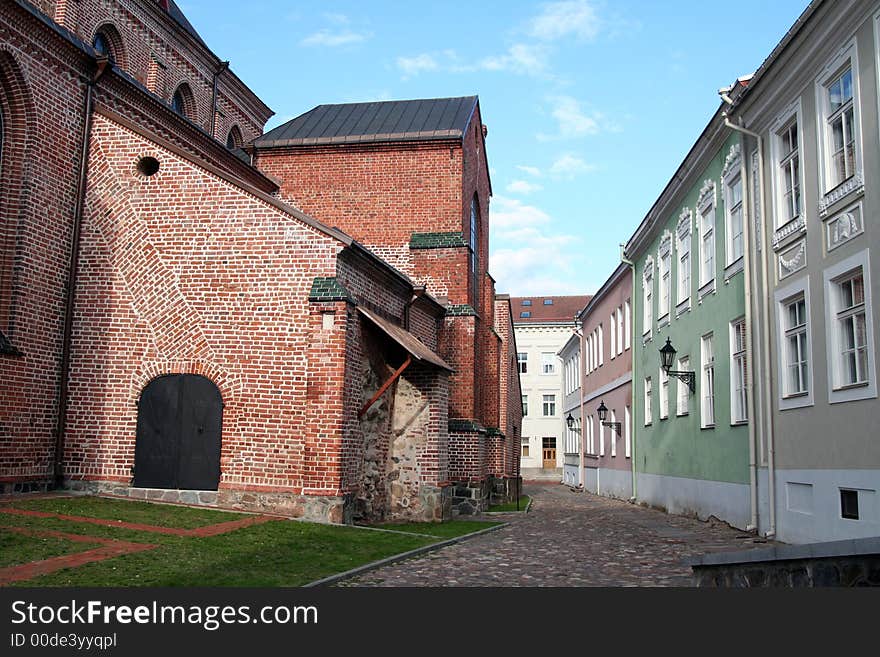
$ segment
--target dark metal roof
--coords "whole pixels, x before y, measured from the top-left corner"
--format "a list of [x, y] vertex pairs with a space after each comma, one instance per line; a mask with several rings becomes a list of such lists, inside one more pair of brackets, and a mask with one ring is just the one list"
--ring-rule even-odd
[[174, 0], [168, 0], [168, 14], [196, 40], [207, 48], [207, 46], [193, 26], [188, 20]]
[[425, 141], [443, 139], [461, 139], [473, 115], [478, 99], [477, 95], [466, 97], [321, 105], [269, 131], [254, 141], [254, 146], [261, 147], [342, 144], [399, 141]]
[[417, 360], [425, 362], [438, 368], [453, 372], [453, 368], [410, 332], [375, 314], [358, 305], [358, 311], [385, 333], [390, 338], [397, 343]]

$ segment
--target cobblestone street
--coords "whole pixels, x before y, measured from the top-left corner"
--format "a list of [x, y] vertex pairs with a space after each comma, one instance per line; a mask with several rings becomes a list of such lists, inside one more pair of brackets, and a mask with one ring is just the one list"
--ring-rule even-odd
[[511, 521], [506, 528], [408, 560], [387, 566], [341, 582], [342, 586], [692, 586], [691, 569], [682, 563], [684, 558], [708, 552], [742, 550], [757, 547], [766, 547], [768, 543], [716, 520], [706, 522], [680, 517], [583, 492], [575, 492], [560, 484], [527, 484], [523, 492], [532, 496], [533, 504], [529, 514], [485, 514], [481, 518]]

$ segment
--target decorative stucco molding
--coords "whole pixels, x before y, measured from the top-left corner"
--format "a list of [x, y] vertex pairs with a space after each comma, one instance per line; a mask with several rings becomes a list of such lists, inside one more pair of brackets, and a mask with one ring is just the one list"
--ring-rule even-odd
[[722, 178], [726, 178], [735, 172], [740, 167], [741, 159], [741, 147], [739, 143], [735, 143], [731, 147], [726, 157], [722, 171]]
[[840, 201], [852, 195], [855, 195], [864, 191], [864, 180], [862, 170], [857, 170], [855, 174], [823, 196], [819, 203], [819, 217], [825, 217], [828, 213], [829, 208]]
[[700, 190], [697, 202], [697, 206], [699, 210], [703, 210], [707, 206], [715, 203], [715, 192], [716, 188], [714, 180], [706, 179], [703, 184]]
[[844, 243], [849, 241], [862, 233], [864, 229], [861, 204], [859, 204], [839, 214], [826, 222], [826, 231], [827, 247], [829, 252]]
[[773, 247], [777, 248], [783, 240], [794, 234], [805, 231], [805, 219], [802, 213], [801, 215], [785, 224], [785, 225], [775, 231], [773, 235]]
[[780, 254], [778, 258], [779, 264], [779, 278], [783, 279], [806, 266], [806, 241], [802, 240], [786, 251]]

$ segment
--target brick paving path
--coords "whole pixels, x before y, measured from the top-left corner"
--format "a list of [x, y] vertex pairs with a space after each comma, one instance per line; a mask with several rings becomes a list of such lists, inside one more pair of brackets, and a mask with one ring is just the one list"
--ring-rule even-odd
[[[529, 514], [498, 514], [498, 519], [511, 520], [509, 527], [408, 560], [387, 566], [341, 582], [341, 586], [693, 586], [690, 567], [682, 564], [684, 558], [708, 552], [740, 550], [768, 546], [753, 536], [715, 520], [707, 522], [676, 516], [583, 492], [574, 492], [562, 484], [532, 484], [524, 485], [524, 493], [532, 496], [533, 504]], [[480, 519], [493, 519], [494, 513]]]

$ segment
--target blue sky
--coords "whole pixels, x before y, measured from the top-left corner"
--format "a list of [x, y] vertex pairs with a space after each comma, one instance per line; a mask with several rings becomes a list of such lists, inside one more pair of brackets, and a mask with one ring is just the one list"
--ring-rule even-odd
[[186, 15], [218, 56], [231, 60], [233, 69], [276, 112], [267, 129], [324, 103], [478, 95], [488, 132], [487, 148], [494, 194], [490, 204], [490, 268], [500, 292], [521, 295], [593, 293], [618, 265], [619, 245], [631, 235], [719, 104], [717, 89], [756, 69], [804, 9], [808, 0], [739, 0], [735, 3], [659, 0], [569, 0], [550, 3], [505, 1], [386, 2], [177, 0]]

